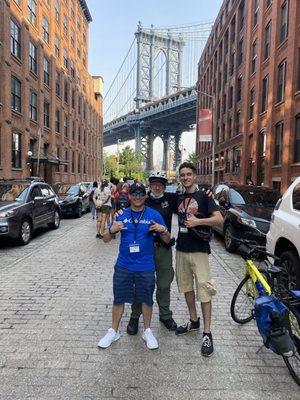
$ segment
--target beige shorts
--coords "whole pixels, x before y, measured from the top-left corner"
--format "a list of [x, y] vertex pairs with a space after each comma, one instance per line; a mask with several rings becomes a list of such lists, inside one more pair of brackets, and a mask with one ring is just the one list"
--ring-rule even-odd
[[194, 290], [194, 280], [196, 285], [197, 295], [198, 300], [203, 303], [211, 301], [212, 296], [216, 294], [216, 290], [213, 285], [210, 272], [208, 254], [200, 252], [188, 253], [176, 251], [176, 278], [179, 292], [184, 293], [189, 292]]

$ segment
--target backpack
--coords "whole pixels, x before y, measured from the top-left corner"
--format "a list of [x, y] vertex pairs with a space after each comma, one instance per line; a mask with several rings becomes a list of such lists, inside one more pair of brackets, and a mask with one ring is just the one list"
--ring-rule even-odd
[[129, 206], [129, 202], [128, 197], [126, 193], [121, 193], [117, 200], [116, 201], [116, 208], [117, 212], [118, 210], [127, 208]]

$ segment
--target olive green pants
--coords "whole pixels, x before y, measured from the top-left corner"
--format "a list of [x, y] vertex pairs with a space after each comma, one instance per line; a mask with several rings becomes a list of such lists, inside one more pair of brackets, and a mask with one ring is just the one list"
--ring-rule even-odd
[[[170, 309], [170, 289], [174, 276], [174, 270], [172, 266], [172, 248], [167, 248], [163, 246], [154, 248], [154, 255], [156, 270], [156, 297], [157, 303], [159, 307], [159, 315], [160, 319], [165, 320], [172, 318], [172, 312]], [[142, 312], [140, 303], [132, 303], [132, 309], [131, 318], [139, 318]]]

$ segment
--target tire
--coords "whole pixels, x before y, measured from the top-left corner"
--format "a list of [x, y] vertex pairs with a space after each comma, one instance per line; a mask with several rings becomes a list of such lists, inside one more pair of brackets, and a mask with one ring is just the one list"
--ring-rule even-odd
[[75, 217], [77, 218], [81, 218], [83, 213], [82, 205], [80, 202], [77, 206], [77, 209], [75, 213]]
[[59, 210], [55, 210], [54, 216], [54, 220], [53, 222], [48, 224], [49, 228], [55, 230], [59, 228], [60, 224], [60, 215], [58, 211]]
[[24, 246], [28, 244], [30, 241], [32, 237], [33, 229], [32, 230], [32, 225], [29, 219], [23, 219], [20, 228], [20, 232], [18, 237], [18, 241], [20, 245]]
[[293, 250], [290, 250], [283, 253], [280, 258], [280, 266], [284, 272], [281, 275], [280, 280], [281, 284], [288, 289], [296, 289], [294, 288], [300, 289], [300, 261], [297, 253]]
[[[249, 275], [246, 275], [240, 283], [237, 288], [232, 298], [230, 309], [232, 319], [237, 323], [244, 324], [250, 322], [253, 318], [253, 314], [252, 314], [254, 306], [253, 304], [257, 294], [256, 288], [254, 284]], [[245, 310], [243, 315], [243, 311], [239, 308], [245, 306]]]
[[295, 354], [291, 357], [284, 357], [283, 355], [283, 359], [292, 377], [296, 383], [300, 386], [300, 329], [299, 322], [291, 309], [289, 309], [290, 321], [292, 333], [292, 338], [295, 344], [296, 350]]
[[224, 242], [225, 248], [229, 253], [233, 252], [237, 249], [237, 245], [236, 241], [231, 237], [235, 236], [235, 232], [233, 227], [232, 225], [228, 223], [225, 227], [224, 232]]

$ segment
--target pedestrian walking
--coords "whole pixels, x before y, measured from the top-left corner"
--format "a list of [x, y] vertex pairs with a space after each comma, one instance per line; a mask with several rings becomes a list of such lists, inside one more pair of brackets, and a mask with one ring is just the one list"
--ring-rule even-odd
[[124, 210], [123, 214], [116, 217], [116, 220], [104, 235], [104, 241], [107, 242], [111, 240], [114, 234], [121, 231], [121, 236], [119, 252], [114, 271], [113, 282], [113, 289], [114, 299], [112, 311], [112, 326], [104, 337], [99, 341], [98, 346], [102, 348], [107, 348], [115, 341], [120, 338], [119, 326], [124, 310], [124, 303], [132, 303], [134, 299], [138, 302], [142, 304], [142, 310], [144, 325], [143, 339], [149, 349], [154, 349], [158, 348], [158, 343], [151, 330], [152, 307], [153, 303], [153, 295], [155, 284], [155, 267], [153, 245], [155, 236], [160, 236], [161, 240], [168, 243], [170, 239], [170, 234], [160, 214], [156, 211], [145, 205], [146, 195], [145, 187], [141, 184], [133, 184], [130, 188], [129, 195], [131, 206]]
[[189, 321], [176, 329], [176, 334], [179, 335], [185, 334], [191, 331], [200, 329], [200, 319], [197, 314], [194, 281], [197, 291], [199, 301], [200, 299], [203, 318], [203, 331], [201, 352], [203, 356], [211, 356], [214, 350], [211, 329], [212, 297], [216, 292], [212, 282], [208, 256], [211, 252], [209, 243], [211, 227], [218, 224], [222, 223], [222, 217], [213, 199], [208, 196], [204, 191], [199, 190], [196, 184], [196, 171], [195, 166], [191, 163], [185, 162], [179, 166], [179, 179], [184, 188], [185, 192], [178, 198], [178, 215], [179, 229], [176, 248], [176, 276], [179, 292], [184, 293], [189, 312]]
[[100, 186], [100, 188], [95, 189], [93, 199], [96, 208], [97, 216], [97, 231], [96, 238], [102, 238], [106, 227], [107, 221], [109, 217], [111, 206], [111, 199], [110, 201], [111, 193], [108, 187], [108, 181], [103, 181]]
[[[173, 318], [170, 308], [170, 294], [171, 284], [174, 278], [174, 270], [172, 264], [172, 242], [166, 243], [158, 236], [154, 238], [154, 255], [156, 271], [156, 298], [159, 309], [159, 316], [160, 320], [167, 329], [171, 331], [176, 331], [177, 325]], [[165, 193], [166, 185], [168, 181], [164, 173], [160, 172], [156, 172], [149, 175], [149, 181], [150, 191], [147, 196], [145, 204], [160, 213], [169, 232], [171, 232], [172, 220], [173, 212], [176, 212], [177, 206], [177, 195], [173, 193]], [[132, 308], [131, 318], [127, 327], [127, 333], [131, 335], [137, 334], [138, 330], [139, 318], [142, 312], [140, 303], [134, 302]]]
[[111, 206], [109, 219], [109, 223], [112, 224], [113, 221], [116, 208], [115, 203], [115, 196], [117, 188], [117, 184], [119, 183], [119, 180], [113, 177], [110, 180], [110, 185], [109, 185], [111, 196]]
[[96, 181], [94, 181], [91, 188], [90, 187], [89, 194], [89, 207], [92, 215], [92, 219], [94, 220], [96, 216], [96, 209], [93, 198], [94, 197], [94, 193], [95, 191], [98, 187], [98, 182]]

